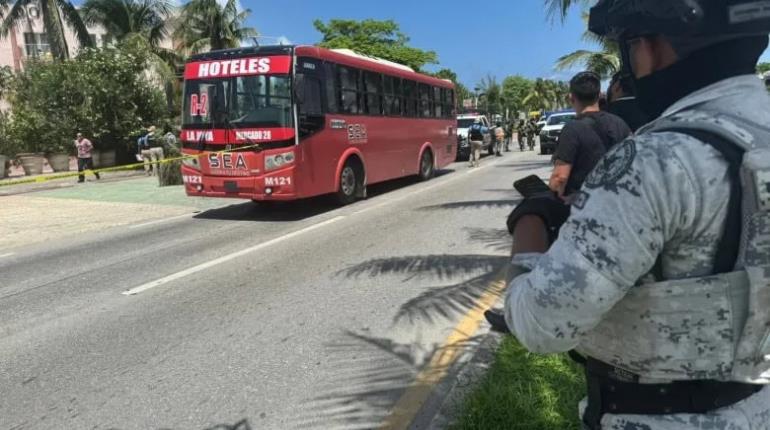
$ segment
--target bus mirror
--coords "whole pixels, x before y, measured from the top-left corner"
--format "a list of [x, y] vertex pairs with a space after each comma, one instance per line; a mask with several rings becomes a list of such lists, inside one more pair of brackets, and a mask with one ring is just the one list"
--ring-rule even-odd
[[305, 82], [303, 74], [296, 74], [294, 82], [294, 95], [296, 103], [300, 105], [304, 103], [305, 91]]

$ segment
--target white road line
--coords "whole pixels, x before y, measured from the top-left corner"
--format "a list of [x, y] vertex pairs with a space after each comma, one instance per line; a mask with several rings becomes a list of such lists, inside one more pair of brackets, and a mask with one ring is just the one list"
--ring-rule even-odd
[[191, 217], [195, 215], [194, 213], [186, 213], [180, 215], [167, 218], [160, 219], [139, 224], [135, 225], [132, 225], [128, 228], [133, 229], [149, 226], [181, 218], [187, 217]]
[[345, 216], [338, 216], [301, 229], [256, 245], [189, 268], [139, 286], [122, 292], [123, 295], [134, 295], [204, 270], [270, 246], [333, 223], [345, 218]]
[[10, 253], [0, 254], [0, 258], [10, 257], [11, 256], [15, 254], [16, 253], [11, 252]]
[[[189, 268], [122, 292], [123, 295], [134, 295], [215, 266], [297, 236], [302, 234], [325, 226], [346, 218], [347, 216], [341, 215], [322, 222], [318, 223], [259, 244]], [[436, 183], [394, 199], [388, 200], [382, 203], [351, 213], [350, 216], [359, 214], [373, 209], [392, 204], [406, 198], [461, 179], [465, 175], [457, 175], [446, 180]], [[497, 164], [503, 160], [496, 160], [474, 169], [467, 170], [464, 174], [470, 174], [479, 171]], [[192, 216], [189, 214], [185, 214], [177, 217], [154, 221], [133, 226], [135, 228], [165, 221], [184, 216]]]

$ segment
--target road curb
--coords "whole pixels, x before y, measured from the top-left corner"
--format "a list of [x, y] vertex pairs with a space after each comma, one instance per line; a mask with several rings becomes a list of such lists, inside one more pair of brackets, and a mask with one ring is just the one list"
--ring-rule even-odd
[[451, 383], [445, 390], [437, 410], [425, 429], [430, 430], [441, 430], [449, 428], [460, 417], [465, 399], [485, 375], [494, 361], [496, 352], [504, 337], [503, 335], [492, 331], [486, 331], [479, 345], [468, 359], [462, 363]]

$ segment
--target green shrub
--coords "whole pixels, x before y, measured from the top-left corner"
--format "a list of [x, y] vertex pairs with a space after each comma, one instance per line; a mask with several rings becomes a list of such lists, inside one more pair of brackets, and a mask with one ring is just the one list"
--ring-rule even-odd
[[9, 127], [10, 138], [16, 141], [24, 152], [73, 152], [74, 134], [79, 131], [92, 140], [97, 149], [131, 148], [135, 144], [136, 136], [144, 125], [166, 121], [169, 113], [165, 108], [164, 93], [149, 80], [147, 70], [149, 54], [133, 46], [119, 46], [99, 49], [85, 49], [75, 59], [61, 62], [33, 61], [27, 63], [24, 71], [13, 80], [9, 97], [12, 108], [12, 115]]

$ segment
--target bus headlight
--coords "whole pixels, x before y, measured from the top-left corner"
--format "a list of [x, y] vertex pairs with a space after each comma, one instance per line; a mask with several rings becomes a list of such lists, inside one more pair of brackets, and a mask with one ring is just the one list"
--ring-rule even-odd
[[265, 157], [265, 170], [267, 171], [274, 170], [279, 168], [293, 163], [295, 159], [295, 156], [293, 152], [286, 152], [277, 154], [270, 155]]
[[182, 164], [185, 166], [192, 168], [196, 170], [200, 170], [200, 164], [197, 155], [193, 155], [189, 156], [185, 156], [182, 160]]

